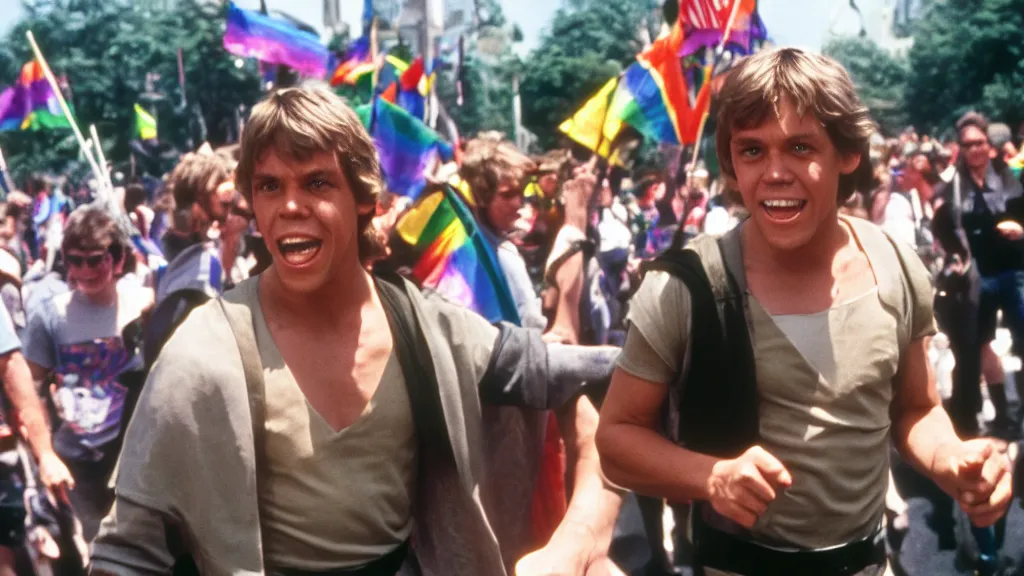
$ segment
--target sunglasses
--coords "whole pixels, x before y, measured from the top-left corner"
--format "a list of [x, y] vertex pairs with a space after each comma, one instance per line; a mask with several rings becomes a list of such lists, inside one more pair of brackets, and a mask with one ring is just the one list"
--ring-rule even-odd
[[104, 261], [108, 253], [106, 253], [87, 256], [75, 255], [70, 254], [65, 256], [66, 261], [69, 266], [80, 268], [84, 266], [90, 268], [94, 269], [100, 266]]

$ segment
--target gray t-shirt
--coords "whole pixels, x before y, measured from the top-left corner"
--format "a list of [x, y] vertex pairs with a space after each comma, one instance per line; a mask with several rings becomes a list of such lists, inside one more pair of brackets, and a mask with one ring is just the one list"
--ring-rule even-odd
[[96, 306], [78, 291], [67, 292], [53, 297], [32, 310], [26, 331], [24, 348], [26, 360], [52, 371], [50, 392], [61, 420], [54, 435], [54, 447], [62, 457], [72, 460], [98, 461], [104, 457], [103, 447], [117, 438], [121, 427], [126, 391], [117, 378], [126, 371], [141, 368], [141, 358], [126, 349], [121, 334], [125, 326], [136, 319], [151, 300], [145, 289], [118, 289], [118, 301], [112, 306]]

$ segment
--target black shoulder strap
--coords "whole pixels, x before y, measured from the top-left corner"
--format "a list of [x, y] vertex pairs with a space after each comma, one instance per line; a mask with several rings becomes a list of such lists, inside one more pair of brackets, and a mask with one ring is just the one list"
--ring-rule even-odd
[[758, 396], [753, 352], [745, 310], [745, 297], [737, 281], [728, 271], [720, 242], [708, 237], [699, 237], [690, 245], [696, 249], [669, 250], [645, 266], [645, 270], [665, 271], [686, 284], [691, 300], [690, 364], [688, 371], [679, 370], [674, 384], [679, 392], [679, 437], [682, 443], [694, 451], [721, 457], [735, 457], [757, 442], [759, 437]]
[[451, 444], [441, 405], [439, 387], [433, 362], [421, 325], [409, 299], [406, 283], [398, 274], [379, 270], [375, 272], [377, 280], [376, 284], [387, 318], [411, 403], [415, 429], [421, 446], [440, 451], [442, 455], [453, 458]]
[[[265, 386], [263, 375], [263, 366], [256, 339], [251, 311], [248, 307], [238, 304], [227, 304], [223, 297], [219, 297], [218, 303], [231, 328], [240, 353], [247, 389], [254, 445], [254, 455], [256, 474], [257, 501], [261, 501], [267, 472], [267, 461], [265, 445], [265, 427], [266, 419]], [[261, 540], [263, 533], [261, 521]]]

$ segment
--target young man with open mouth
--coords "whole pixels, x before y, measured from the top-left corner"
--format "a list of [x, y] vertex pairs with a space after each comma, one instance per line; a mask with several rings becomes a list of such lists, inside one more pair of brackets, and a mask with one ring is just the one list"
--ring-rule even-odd
[[[696, 561], [707, 574], [882, 574], [887, 559], [880, 535], [886, 490], [890, 438], [907, 461], [959, 501], [976, 526], [990, 526], [1004, 514], [1012, 494], [1008, 460], [988, 439], [961, 441], [941, 406], [927, 354], [929, 338], [935, 332], [929, 276], [913, 251], [866, 221], [839, 217], [838, 206], [853, 193], [859, 169], [864, 169], [873, 125], [846, 72], [834, 60], [793, 49], [766, 51], [742, 61], [730, 72], [720, 93], [717, 145], [723, 171], [737, 186], [751, 217], [719, 240], [703, 236], [652, 265], [632, 303], [630, 331], [602, 411], [597, 443], [608, 479], [636, 491], [677, 501], [696, 501], [691, 519]], [[668, 420], [658, 421], [667, 403]]]
[[[583, 369], [570, 376], [555, 373], [556, 359], [536, 333], [504, 325], [496, 327], [471, 311], [422, 294], [402, 279], [367, 272], [382, 250], [371, 223], [383, 184], [374, 144], [354, 112], [327, 90], [291, 88], [275, 92], [254, 108], [243, 137], [235, 184], [250, 203], [274, 263], [264, 272], [193, 312], [167, 343], [149, 376], [125, 439], [116, 486], [117, 500], [94, 545], [93, 571], [116, 574], [164, 573], [191, 560], [202, 574], [274, 573], [503, 575], [511, 571], [495, 527], [503, 518], [492, 514], [513, 474], [498, 475], [488, 467], [488, 426], [480, 404], [511, 404], [544, 411], [570, 402]], [[618, 505], [585, 498], [606, 492], [599, 476], [596, 483], [578, 487], [560, 542], [569, 573], [581, 576], [604, 561]], [[579, 349], [591, 373], [614, 361], [615, 348]]]

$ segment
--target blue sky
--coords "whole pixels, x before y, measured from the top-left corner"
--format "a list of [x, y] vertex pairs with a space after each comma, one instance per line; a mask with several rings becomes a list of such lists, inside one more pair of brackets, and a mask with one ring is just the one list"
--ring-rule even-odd
[[[760, 0], [760, 11], [770, 34], [777, 44], [819, 49], [829, 33], [830, 25], [836, 33], [851, 34], [858, 32], [860, 25], [855, 13], [848, 6], [848, 0]], [[521, 26], [525, 37], [523, 48], [529, 50], [535, 46], [557, 8], [562, 5], [562, 0], [501, 0], [507, 17]], [[267, 0], [270, 8], [280, 8], [315, 25], [320, 25], [322, 0]], [[21, 16], [21, 0], [0, 0], [0, 31], [5, 31]], [[878, 16], [886, 0], [859, 0], [858, 4], [868, 20], [868, 31], [874, 37], [878, 32]], [[357, 29], [363, 0], [340, 0], [343, 17]], [[235, 0], [239, 5], [248, 8], [258, 7], [260, 0]]]

